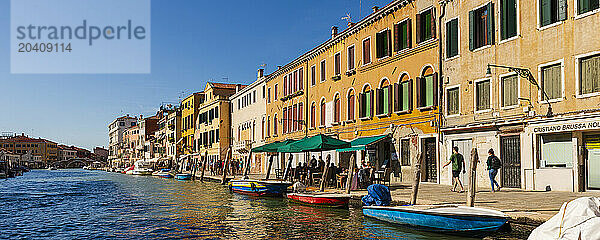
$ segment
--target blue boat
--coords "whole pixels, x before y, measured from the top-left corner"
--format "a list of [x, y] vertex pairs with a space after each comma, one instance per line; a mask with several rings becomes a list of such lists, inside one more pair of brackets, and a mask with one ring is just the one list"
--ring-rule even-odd
[[424, 205], [420, 206], [402, 206], [398, 207], [380, 206], [363, 206], [363, 214], [368, 217], [421, 230], [446, 233], [450, 234], [483, 237], [500, 229], [510, 219], [507, 215], [499, 211], [489, 209], [451, 205], [431, 206]]
[[293, 183], [285, 181], [253, 180], [250, 179], [246, 180], [235, 180], [229, 181], [228, 186], [230, 191], [238, 193], [247, 195], [256, 196], [282, 197], [283, 195], [292, 184]]
[[191, 174], [183, 173], [179, 173], [181, 174], [176, 174], [174, 177], [175, 179], [180, 180], [191, 180], [192, 175]]

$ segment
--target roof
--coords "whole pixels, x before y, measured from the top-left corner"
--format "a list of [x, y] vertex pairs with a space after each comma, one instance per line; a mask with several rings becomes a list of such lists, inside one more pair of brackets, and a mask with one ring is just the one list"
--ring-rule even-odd
[[37, 138], [31, 138], [27, 136], [25, 136], [19, 135], [21, 136], [16, 136], [4, 139], [0, 139], [0, 142], [52, 142], [45, 139]]
[[238, 86], [240, 90], [241, 89], [242, 89], [248, 85], [237, 84], [225, 83], [207, 82], [214, 88], [219, 88], [232, 89], [236, 89]]

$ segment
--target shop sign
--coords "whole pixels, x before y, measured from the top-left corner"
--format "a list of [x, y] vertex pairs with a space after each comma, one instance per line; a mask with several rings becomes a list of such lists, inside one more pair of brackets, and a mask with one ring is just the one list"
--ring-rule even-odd
[[533, 130], [534, 133], [549, 133], [553, 132], [572, 131], [583, 130], [596, 129], [600, 129], [600, 120], [595, 120], [597, 121], [577, 122], [573, 122], [551, 125], [534, 127]]

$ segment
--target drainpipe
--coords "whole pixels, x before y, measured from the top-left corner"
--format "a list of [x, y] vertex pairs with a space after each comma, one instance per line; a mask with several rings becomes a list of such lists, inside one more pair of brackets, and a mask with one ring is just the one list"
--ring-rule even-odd
[[[442, 137], [441, 128], [443, 117], [443, 107], [442, 102], [444, 85], [443, 64], [442, 36], [443, 36], [442, 26], [445, 13], [446, 5], [448, 0], [443, 0], [438, 3], [440, 3], [441, 11], [438, 22], [439, 22], [438, 29], [439, 29], [438, 33], [439, 37], [438, 38], [438, 55], [439, 61], [438, 72], [439, 80], [438, 78], [439, 83], [438, 96], [438, 122], [436, 127], [438, 132], [438, 145], [437, 149], [438, 163], [441, 160], [440, 155], [441, 151], [439, 146], [441, 145], [442, 141]], [[437, 178], [438, 183], [441, 183], [441, 170], [442, 169], [438, 168], [438, 180]]]

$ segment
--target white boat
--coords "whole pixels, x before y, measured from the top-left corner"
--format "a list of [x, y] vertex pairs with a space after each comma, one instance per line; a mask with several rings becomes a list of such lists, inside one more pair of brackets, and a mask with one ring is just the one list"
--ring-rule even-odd
[[154, 172], [150, 167], [151, 164], [150, 163], [143, 160], [139, 160], [134, 163], [134, 168], [131, 170], [126, 172], [127, 174], [140, 175], [152, 175], [153, 171]]

